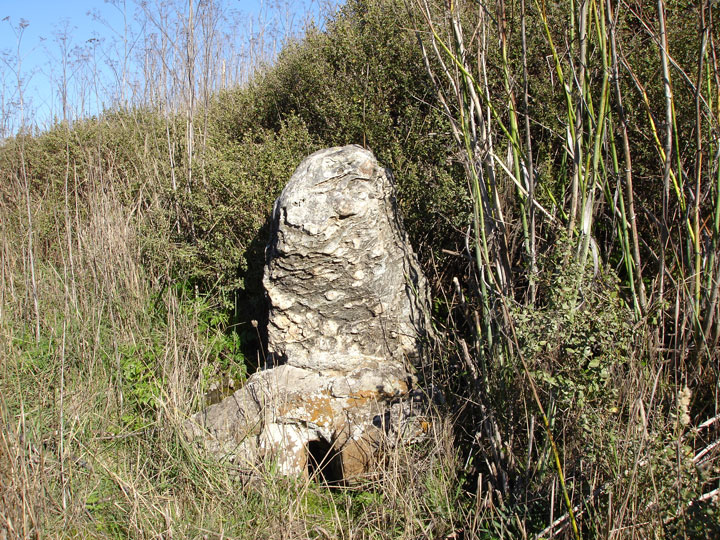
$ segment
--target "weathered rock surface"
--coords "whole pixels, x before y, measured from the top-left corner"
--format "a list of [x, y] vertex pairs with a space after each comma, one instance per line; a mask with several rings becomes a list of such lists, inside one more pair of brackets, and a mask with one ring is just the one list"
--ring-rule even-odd
[[355, 145], [318, 151], [303, 161], [274, 205], [271, 240], [268, 246], [264, 283], [269, 301], [268, 349], [267, 368], [251, 376], [243, 387], [225, 400], [195, 415], [188, 423], [189, 434], [202, 440], [208, 450], [233, 462], [238, 467], [252, 472], [261, 463], [274, 462], [284, 474], [303, 473], [325, 459], [331, 460], [333, 479], [350, 479], [370, 470], [380, 443], [391, 433], [395, 439], [409, 439], [422, 433], [427, 401], [416, 387], [412, 365], [421, 357], [423, 340], [428, 330], [428, 288], [397, 214], [392, 178], [369, 151]]
[[418, 330], [424, 331], [427, 295], [425, 281], [405, 236], [396, 211], [391, 176], [377, 162], [371, 152], [353, 146], [319, 151], [301, 164], [275, 204], [272, 236], [264, 282], [270, 301], [269, 341], [270, 353], [277, 359], [298, 367], [347, 371], [375, 360], [384, 364], [404, 362], [406, 358], [417, 356]]

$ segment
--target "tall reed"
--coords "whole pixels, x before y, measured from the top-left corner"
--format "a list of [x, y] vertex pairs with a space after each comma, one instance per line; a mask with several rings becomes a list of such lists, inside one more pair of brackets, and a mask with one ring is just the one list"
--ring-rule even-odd
[[[693, 404], [696, 424], [717, 415], [718, 355], [718, 266], [716, 254], [718, 206], [717, 100], [718, 80], [711, 7], [706, 2], [691, 11], [697, 19], [672, 11], [675, 28], [668, 31], [668, 7], [660, 0], [654, 13], [611, 1], [583, 0], [551, 5], [539, 0], [510, 12], [504, 0], [488, 3], [415, 1], [407, 4], [428, 71], [466, 171], [474, 211], [467, 245], [473, 256], [472, 278], [465, 284], [480, 311], [471, 350], [464, 347], [465, 363], [473, 362], [485, 382], [482, 415], [494, 419], [502, 441], [488, 437], [495, 456], [519, 434], [493, 409], [494, 396], [502, 395], [512, 383], [498, 375], [518, 358], [513, 377], [520, 377], [529, 386], [555, 456], [557, 476], [574, 537], [582, 535], [573, 515], [583, 507], [563, 471], [572, 460], [569, 441], [556, 447], [553, 433], [560, 418], [544, 413], [555, 401], [552, 381], [564, 369], [539, 370], [537, 347], [519, 338], [537, 312], [545, 310], [549, 299], [538, 288], [545, 272], [575, 275], [565, 308], [581, 321], [593, 280], [615, 266], [637, 328], [643, 328], [642, 347], [629, 357], [680, 391], [686, 384], [697, 399]], [[522, 478], [526, 473], [508, 456], [489, 467], [491, 483], [504, 485], [503, 476]], [[573, 246], [556, 267], [538, 266], [564, 234]], [[641, 41], [655, 50], [652, 60], [635, 52], [638, 38], [628, 27], [641, 28]], [[634, 182], [638, 174], [649, 175], [661, 188]], [[650, 64], [660, 71], [662, 77], [644, 78]], [[532, 445], [534, 433], [526, 425], [523, 440]], [[477, 436], [487, 436], [486, 421], [479, 421]], [[650, 138], [638, 136], [648, 126]], [[673, 367], [668, 371], [658, 368], [669, 362]], [[551, 119], [542, 108], [556, 111]], [[589, 264], [591, 278], [583, 277]]]

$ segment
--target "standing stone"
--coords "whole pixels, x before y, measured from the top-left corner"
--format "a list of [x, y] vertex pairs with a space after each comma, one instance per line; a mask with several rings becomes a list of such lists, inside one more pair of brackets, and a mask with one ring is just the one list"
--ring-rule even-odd
[[188, 424], [190, 433], [202, 439], [207, 449], [251, 470], [269, 457], [283, 474], [304, 473], [314, 462], [331, 456], [338, 479], [351, 479], [370, 470], [381, 442], [390, 433], [401, 439], [419, 434], [427, 423], [419, 419], [427, 404], [417, 388], [412, 366], [420, 360], [429, 325], [429, 297], [427, 284], [411, 248], [397, 211], [391, 173], [377, 162], [372, 153], [356, 145], [317, 151], [302, 162], [274, 205], [271, 238], [267, 250], [267, 263], [263, 281], [269, 301], [267, 368], [251, 376], [245, 386], [225, 400], [195, 415]]
[[270, 301], [268, 336], [270, 354], [277, 362], [305, 368], [346, 372], [376, 363], [378, 367], [403, 366], [406, 360], [418, 358], [419, 336], [426, 328], [427, 298], [426, 283], [401, 224], [397, 213], [391, 174], [377, 163], [372, 153], [356, 145], [319, 151], [302, 162], [276, 202], [273, 213], [273, 225], [264, 282]]

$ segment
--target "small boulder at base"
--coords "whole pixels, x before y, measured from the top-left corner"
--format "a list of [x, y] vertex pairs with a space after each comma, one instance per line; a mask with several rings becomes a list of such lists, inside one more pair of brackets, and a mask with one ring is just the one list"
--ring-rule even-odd
[[211, 452], [251, 474], [270, 462], [283, 474], [305, 474], [320, 470], [327, 480], [348, 481], [372, 471], [381, 446], [416, 439], [429, 425], [425, 419], [430, 403], [418, 386], [413, 367], [421, 360], [429, 326], [429, 290], [398, 215], [391, 173], [379, 164], [371, 152], [355, 145], [321, 150], [302, 161], [274, 206], [264, 279], [269, 305], [267, 366], [250, 377], [245, 385], [228, 398], [192, 416], [185, 430]]

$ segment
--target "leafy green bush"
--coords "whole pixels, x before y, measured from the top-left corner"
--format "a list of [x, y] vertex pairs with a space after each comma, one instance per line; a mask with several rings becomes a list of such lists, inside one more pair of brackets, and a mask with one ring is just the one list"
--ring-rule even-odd
[[539, 299], [535, 305], [516, 308], [513, 313], [519, 351], [528, 361], [532, 376], [540, 383], [547, 394], [552, 396], [561, 410], [583, 412], [587, 406], [600, 411], [617, 398], [619, 375], [624, 365], [633, 361], [632, 350], [637, 338], [632, 329], [632, 313], [621, 297], [617, 277], [606, 268], [598, 275], [594, 275], [592, 264], [582, 269], [570, 256], [574, 246], [565, 240], [560, 240], [544, 261], [540, 261], [541, 270], [538, 281]]

